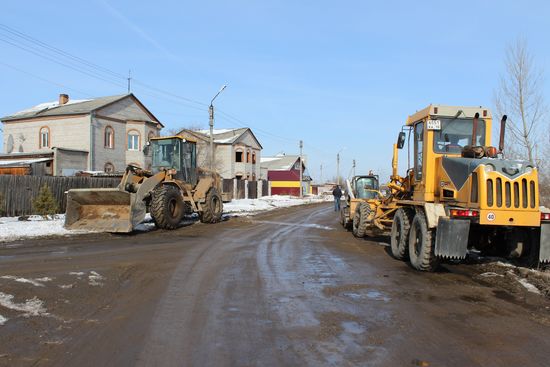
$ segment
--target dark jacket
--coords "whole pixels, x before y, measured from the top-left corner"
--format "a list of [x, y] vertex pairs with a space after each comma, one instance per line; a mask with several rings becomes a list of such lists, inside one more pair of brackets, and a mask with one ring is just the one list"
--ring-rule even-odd
[[333, 196], [336, 198], [340, 198], [342, 196], [342, 192], [340, 188], [338, 187], [336, 187], [332, 192]]

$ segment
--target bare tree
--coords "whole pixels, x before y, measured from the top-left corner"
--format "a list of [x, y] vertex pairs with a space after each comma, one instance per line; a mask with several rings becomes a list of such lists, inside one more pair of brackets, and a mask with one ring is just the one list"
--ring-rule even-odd
[[163, 132], [163, 136], [174, 136], [178, 134], [181, 131], [185, 129], [195, 131], [204, 130], [203, 126], [199, 123], [195, 122], [196, 123], [189, 123], [188, 125], [177, 128], [172, 128], [166, 129], [164, 133]]
[[494, 102], [499, 119], [504, 114], [508, 115], [507, 132], [507, 152], [509, 156], [522, 157], [527, 157], [532, 164], [539, 164], [543, 152], [539, 150], [539, 140], [540, 134], [548, 130], [547, 110], [542, 93], [542, 72], [535, 67], [532, 57], [524, 40], [519, 40], [507, 47], [505, 62], [505, 73], [501, 75], [499, 88], [495, 92]]

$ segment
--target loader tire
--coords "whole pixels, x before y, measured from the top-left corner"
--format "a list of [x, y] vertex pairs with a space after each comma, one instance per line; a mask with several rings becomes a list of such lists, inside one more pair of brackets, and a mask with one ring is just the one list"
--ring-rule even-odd
[[223, 204], [222, 199], [218, 192], [213, 186], [208, 192], [206, 196], [205, 201], [202, 205], [202, 211], [199, 215], [200, 221], [204, 223], [215, 223], [221, 221], [222, 214], [223, 210]]
[[173, 186], [163, 185], [154, 190], [152, 194], [152, 198], [150, 206], [150, 213], [157, 227], [164, 229], [173, 229], [177, 228], [185, 211], [185, 207], [183, 199], [179, 190]]
[[411, 225], [409, 236], [409, 257], [411, 266], [418, 270], [432, 272], [436, 270], [439, 264], [439, 262], [434, 252], [435, 246], [435, 231], [429, 229], [427, 223], [424, 212], [422, 210], [418, 210], [415, 215]]
[[409, 209], [403, 208], [399, 208], [394, 216], [391, 231], [391, 250], [393, 257], [399, 260], [406, 260], [408, 257], [408, 248], [411, 223], [413, 219], [413, 215]]
[[368, 203], [361, 203], [357, 208], [355, 214], [353, 218], [352, 231], [354, 236], [359, 238], [363, 238], [366, 234], [367, 226], [367, 219], [370, 214], [370, 207]]

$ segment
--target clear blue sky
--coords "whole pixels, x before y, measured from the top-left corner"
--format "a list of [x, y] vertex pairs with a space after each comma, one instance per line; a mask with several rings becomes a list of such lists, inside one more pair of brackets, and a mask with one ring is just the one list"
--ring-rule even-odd
[[[502, 70], [505, 46], [520, 37], [526, 39], [538, 66], [550, 72], [550, 3], [546, 1], [339, 1], [107, 1], [94, 0], [72, 2], [66, 1], [12, 1], [3, 3], [0, 22], [51, 45], [123, 75], [130, 69], [135, 80], [206, 105], [223, 83], [229, 86], [214, 104], [219, 110], [237, 118], [239, 123], [218, 112], [215, 123], [218, 128], [237, 127], [243, 122], [251, 127], [264, 147], [262, 155], [267, 156], [283, 151], [289, 154], [298, 153], [298, 140], [303, 139], [311, 174], [319, 180], [319, 166], [323, 163], [325, 179], [336, 174], [336, 153], [342, 149], [342, 174], [348, 175], [353, 157], [357, 160], [357, 173], [374, 169], [388, 176], [391, 164], [391, 145], [407, 116], [431, 103], [492, 106], [492, 96]], [[42, 102], [55, 100], [59, 93], [67, 92], [73, 99], [126, 93], [125, 81], [112, 75], [104, 81], [85, 75], [0, 41], [0, 115], [6, 115]], [[134, 83], [132, 91], [169, 128], [198, 124], [207, 127], [208, 114], [205, 106], [158, 93]], [[0, 38], [15, 43], [6, 32], [0, 29]], [[550, 96], [549, 82], [544, 85], [545, 96]]]

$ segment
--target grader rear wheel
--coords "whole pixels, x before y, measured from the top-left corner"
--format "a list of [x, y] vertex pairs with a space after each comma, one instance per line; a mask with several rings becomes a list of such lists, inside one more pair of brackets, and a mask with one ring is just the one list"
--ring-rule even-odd
[[183, 199], [179, 190], [173, 186], [163, 185], [154, 190], [152, 194], [152, 198], [150, 206], [150, 213], [157, 227], [164, 229], [173, 229], [177, 228], [181, 220], [185, 210]]
[[416, 269], [422, 271], [435, 271], [440, 263], [434, 253], [435, 245], [435, 231], [429, 229], [427, 223], [423, 210], [418, 210], [415, 215], [410, 229], [409, 238], [409, 256], [411, 265]]
[[205, 203], [202, 204], [202, 211], [199, 215], [201, 222], [206, 223], [215, 223], [220, 221], [222, 216], [223, 209], [223, 205], [222, 198], [213, 186], [208, 192], [205, 199]]
[[393, 220], [391, 232], [391, 251], [394, 258], [401, 260], [405, 260], [408, 256], [408, 252], [409, 236], [411, 223], [413, 216], [410, 210], [405, 208], [401, 208], [397, 210]]

